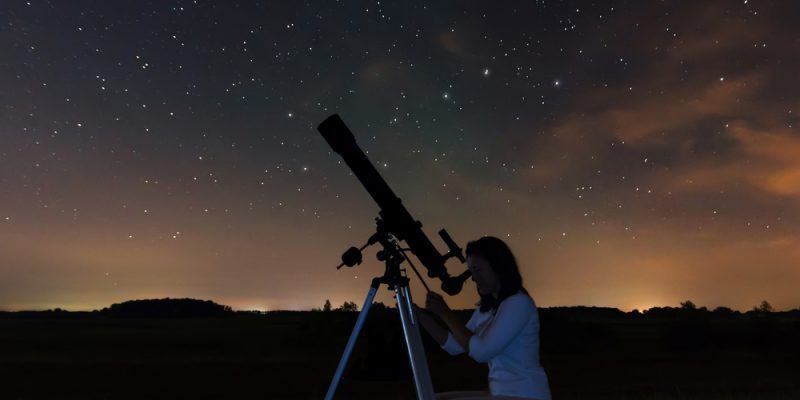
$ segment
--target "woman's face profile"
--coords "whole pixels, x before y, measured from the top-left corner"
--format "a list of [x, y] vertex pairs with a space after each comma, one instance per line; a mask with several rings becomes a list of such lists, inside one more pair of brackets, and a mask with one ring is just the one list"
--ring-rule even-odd
[[477, 289], [480, 295], [486, 295], [494, 293], [499, 293], [500, 287], [500, 282], [495, 273], [486, 259], [479, 256], [471, 255], [467, 257], [467, 265], [472, 275], [471, 279], [476, 283]]

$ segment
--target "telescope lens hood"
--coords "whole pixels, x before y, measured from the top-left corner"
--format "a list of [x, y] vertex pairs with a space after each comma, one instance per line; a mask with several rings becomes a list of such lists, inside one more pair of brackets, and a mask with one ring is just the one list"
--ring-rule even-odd
[[334, 114], [327, 118], [318, 126], [318, 130], [331, 147], [336, 153], [341, 154], [357, 146], [354, 136], [338, 114]]

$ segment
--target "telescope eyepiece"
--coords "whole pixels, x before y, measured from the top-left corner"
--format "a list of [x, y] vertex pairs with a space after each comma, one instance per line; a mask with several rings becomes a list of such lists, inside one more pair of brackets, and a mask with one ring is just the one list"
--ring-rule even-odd
[[471, 275], [470, 271], [468, 270], [455, 277], [449, 276], [443, 279], [441, 287], [444, 292], [452, 296], [458, 294], [462, 289], [465, 282]]

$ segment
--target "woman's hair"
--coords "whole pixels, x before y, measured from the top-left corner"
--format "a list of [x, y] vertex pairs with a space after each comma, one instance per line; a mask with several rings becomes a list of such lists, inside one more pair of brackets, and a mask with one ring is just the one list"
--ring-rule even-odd
[[498, 238], [490, 236], [485, 236], [468, 243], [465, 250], [466, 256], [477, 256], [486, 260], [498, 279], [500, 284], [500, 288], [498, 296], [496, 300], [491, 294], [480, 295], [481, 299], [479, 304], [481, 313], [490, 310], [496, 310], [505, 299], [521, 290], [526, 294], [529, 294], [522, 285], [522, 278], [519, 272], [518, 266], [514, 256], [507, 244]]

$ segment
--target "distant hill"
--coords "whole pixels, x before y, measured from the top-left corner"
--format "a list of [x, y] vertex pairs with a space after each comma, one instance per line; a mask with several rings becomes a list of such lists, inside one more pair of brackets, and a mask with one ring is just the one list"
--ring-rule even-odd
[[113, 304], [109, 307], [101, 310], [101, 313], [116, 317], [216, 317], [220, 316], [233, 315], [233, 312], [230, 306], [221, 305], [209, 300], [202, 300], [186, 298], [179, 299], [166, 298], [162, 299], [155, 299], [133, 300]]

